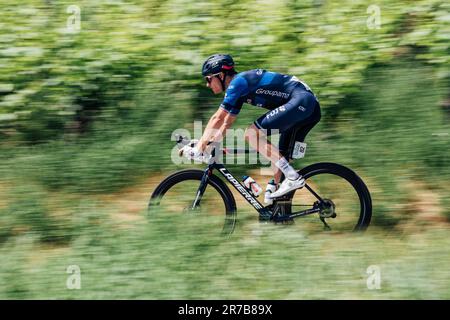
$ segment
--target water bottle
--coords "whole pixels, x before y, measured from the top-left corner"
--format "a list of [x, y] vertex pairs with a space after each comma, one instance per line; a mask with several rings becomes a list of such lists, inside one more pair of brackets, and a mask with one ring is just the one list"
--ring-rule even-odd
[[255, 197], [257, 197], [261, 194], [262, 190], [262, 188], [258, 185], [254, 179], [248, 176], [243, 176], [243, 183], [246, 189], [250, 191]]
[[269, 204], [269, 205], [273, 203], [273, 199], [270, 198], [270, 195], [277, 189], [276, 184], [273, 178], [272, 181], [271, 179], [267, 185], [265, 193], [264, 202], [264, 203]]

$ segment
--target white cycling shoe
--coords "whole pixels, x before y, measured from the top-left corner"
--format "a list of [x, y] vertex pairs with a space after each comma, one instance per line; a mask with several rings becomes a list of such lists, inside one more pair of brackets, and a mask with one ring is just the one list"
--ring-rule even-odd
[[273, 199], [274, 198], [280, 197], [296, 189], [302, 188], [305, 184], [305, 179], [301, 177], [303, 176], [299, 176], [296, 180], [291, 180], [287, 178], [282, 182], [277, 191], [274, 192], [269, 195], [269, 198]]

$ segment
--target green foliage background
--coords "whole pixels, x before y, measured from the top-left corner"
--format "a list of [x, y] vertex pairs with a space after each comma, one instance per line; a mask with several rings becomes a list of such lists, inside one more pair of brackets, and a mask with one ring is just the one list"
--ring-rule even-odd
[[[89, 246], [98, 232], [112, 232], [115, 227], [108, 225], [91, 198], [132, 186], [154, 175], [165, 174], [177, 168], [169, 157], [174, 144], [169, 137], [177, 127], [192, 130], [194, 120], [207, 121], [220, 102], [221, 97], [213, 96], [201, 80], [200, 67], [205, 58], [216, 51], [233, 54], [239, 71], [258, 67], [299, 76], [308, 83], [320, 99], [324, 117], [308, 137], [308, 156], [295, 164], [299, 167], [318, 161], [334, 161], [355, 169], [367, 182], [374, 201], [374, 226], [386, 233], [412, 218], [416, 212], [410, 205], [423, 190], [437, 195], [440, 216], [450, 219], [450, 111], [449, 72], [450, 15], [448, 2], [435, 0], [406, 1], [324, 0], [195, 1], [189, 0], [103, 1], [1, 0], [0, 13], [0, 243], [32, 251], [30, 242], [15, 244], [25, 238], [36, 244], [85, 248], [87, 254], [94, 249]], [[20, 274], [4, 272], [8, 285], [3, 297], [36, 297], [33, 285], [19, 281]], [[261, 114], [261, 110], [247, 106], [240, 115], [235, 127], [245, 127]], [[80, 31], [70, 32], [74, 12], [67, 10], [72, 4], [80, 7]], [[380, 8], [381, 26], [371, 29], [373, 4]], [[118, 243], [105, 241], [104, 248], [116, 248]], [[163, 291], [159, 297], [180, 297]], [[241, 166], [233, 169], [240, 172], [251, 168]], [[281, 293], [262, 297], [285, 297]], [[240, 289], [235, 294], [247, 297]], [[16, 254], [11, 260], [23, 258]], [[139, 241], [148, 241], [145, 235]], [[196, 298], [205, 296], [187, 295]]]

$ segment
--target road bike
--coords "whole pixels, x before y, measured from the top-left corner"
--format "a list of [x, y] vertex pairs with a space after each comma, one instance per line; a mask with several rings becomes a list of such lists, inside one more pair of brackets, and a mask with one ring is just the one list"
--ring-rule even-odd
[[[251, 153], [246, 149], [227, 149], [216, 146], [212, 150], [206, 169], [188, 169], [175, 172], [164, 179], [156, 188], [151, 196], [148, 207], [149, 215], [162, 214], [182, 214], [195, 224], [203, 216], [215, 216], [216, 227], [220, 227], [222, 234], [229, 235], [234, 231], [237, 219], [237, 207], [235, 197], [225, 182], [229, 183], [258, 213], [261, 221], [279, 224], [292, 224], [295, 218], [315, 216], [313, 223], [317, 226], [317, 221], [321, 221], [322, 229], [339, 232], [358, 231], [364, 231], [369, 226], [372, 214], [372, 204], [369, 190], [361, 178], [352, 170], [340, 164], [328, 162], [321, 162], [308, 165], [297, 172], [305, 178], [305, 186], [275, 199], [271, 205], [264, 205], [219, 161], [217, 155]], [[185, 137], [177, 136], [177, 142], [180, 148], [190, 142]], [[214, 174], [215, 170], [221, 174], [224, 179]], [[302, 206], [304, 210], [297, 210]]]

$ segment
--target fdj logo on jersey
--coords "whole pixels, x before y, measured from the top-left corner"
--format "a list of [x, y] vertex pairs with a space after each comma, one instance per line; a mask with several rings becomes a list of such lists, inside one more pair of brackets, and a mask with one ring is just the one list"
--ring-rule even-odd
[[276, 115], [280, 112], [282, 112], [286, 111], [286, 109], [284, 105], [281, 106], [273, 110], [265, 116], [267, 117], [265, 118], [269, 118], [272, 117]]

